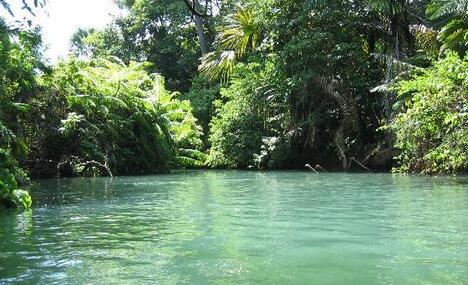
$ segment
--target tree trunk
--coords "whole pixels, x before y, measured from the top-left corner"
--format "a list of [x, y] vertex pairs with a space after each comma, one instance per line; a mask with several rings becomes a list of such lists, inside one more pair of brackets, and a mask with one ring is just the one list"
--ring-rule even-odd
[[206, 55], [208, 52], [208, 44], [204, 30], [203, 18], [197, 15], [193, 15], [194, 17], [194, 21], [196, 26], [199, 42], [202, 54], [202, 55]]
[[202, 13], [201, 12], [201, 8], [200, 4], [198, 0], [184, 0], [185, 3], [187, 7], [190, 11], [194, 19], [195, 24], [198, 36], [198, 38], [202, 54], [202, 55], [206, 55], [208, 52], [208, 43], [207, 38], [205, 34], [204, 24], [203, 17], [207, 15]]
[[376, 36], [374, 31], [370, 31], [368, 35], [368, 48], [369, 54], [371, 54], [375, 52], [376, 40]]
[[401, 50], [400, 32], [399, 29], [400, 22], [399, 18], [397, 14], [395, 14], [392, 18], [390, 25], [391, 25], [391, 31], [392, 37], [394, 41], [394, 51], [395, 57], [398, 61], [400, 60]]

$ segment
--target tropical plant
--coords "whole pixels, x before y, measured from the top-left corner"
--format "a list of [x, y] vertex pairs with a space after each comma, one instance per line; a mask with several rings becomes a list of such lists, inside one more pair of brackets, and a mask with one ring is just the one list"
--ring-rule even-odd
[[[128, 11], [127, 15], [116, 18], [114, 22], [104, 29], [95, 31], [84, 36], [81, 44], [76, 40], [86, 53], [90, 53], [92, 57], [98, 57], [117, 56], [127, 64], [131, 61], [146, 61], [152, 63], [148, 68], [150, 73], [159, 73], [165, 78], [167, 86], [170, 90], [185, 92], [189, 90], [192, 78], [196, 75], [199, 59], [201, 55], [199, 42], [197, 36], [197, 28], [192, 23], [193, 14], [187, 7], [186, 3], [181, 0], [163, 0], [157, 1], [157, 6], [153, 0], [118, 1], [119, 5]], [[210, 31], [212, 30], [208, 17], [200, 24], [204, 25], [207, 42], [211, 41]], [[72, 47], [75, 51], [80, 49]]]
[[[52, 126], [57, 132], [50, 131], [50, 135], [43, 139], [49, 143], [41, 143], [45, 148], [56, 145], [62, 145], [61, 149], [48, 158], [63, 167], [65, 174], [72, 175], [78, 173], [86, 174], [87, 168], [93, 167], [98, 174], [146, 173], [168, 171], [171, 163], [175, 163], [178, 153], [178, 148], [189, 149], [196, 149], [201, 146], [201, 132], [191, 112], [190, 102], [177, 100], [175, 95], [165, 90], [164, 81], [161, 76], [148, 74], [146, 70], [148, 63], [131, 62], [128, 66], [115, 57], [111, 60], [97, 59], [87, 62], [74, 59], [60, 63], [50, 75], [45, 75], [41, 80], [45, 93], [44, 97], [58, 96], [64, 99], [67, 114], [61, 118], [59, 125]], [[38, 113], [46, 113], [39, 105]]]
[[199, 67], [199, 71], [207, 76], [211, 79], [216, 79], [220, 78], [223, 81], [227, 81], [232, 74], [236, 63], [245, 55], [247, 51], [252, 51], [258, 46], [260, 39], [260, 27], [253, 9], [239, 7], [235, 12], [226, 17], [226, 23], [220, 29], [214, 44], [215, 50], [203, 56], [201, 65]]
[[396, 59], [405, 58], [414, 54], [415, 50], [415, 42], [413, 33], [411, 31], [411, 24], [421, 24], [421, 17], [424, 13], [425, 1], [399, 0], [367, 0], [368, 6], [378, 13], [384, 33], [382, 38], [384, 42], [388, 47], [386, 49], [388, 54], [392, 54]]
[[432, 174], [445, 173], [455, 173], [468, 170], [468, 135], [467, 131], [468, 121], [468, 97], [466, 91], [468, 87], [468, 61], [461, 59], [454, 53], [449, 53], [445, 58], [438, 61], [432, 67], [418, 73], [412, 79], [400, 81], [395, 88], [400, 96], [406, 103], [404, 108], [400, 114], [396, 116], [390, 127], [395, 133], [397, 138], [396, 145], [402, 152], [398, 158], [401, 166], [394, 171]]
[[0, 148], [0, 206], [12, 207], [19, 208], [17, 207], [27, 208], [31, 207], [32, 200], [28, 192], [20, 189], [17, 181], [20, 179], [26, 180], [27, 178], [26, 174], [19, 166], [17, 161], [13, 158], [8, 150]]
[[203, 76], [199, 76], [193, 79], [192, 86], [188, 93], [182, 94], [182, 98], [190, 101], [193, 108], [193, 114], [197, 119], [200, 125], [203, 129], [203, 141], [206, 149], [209, 145], [208, 143], [209, 129], [209, 125], [212, 119], [215, 115], [215, 110], [214, 101], [220, 98], [220, 84], [212, 83]]
[[283, 165], [286, 156], [265, 154], [262, 159], [258, 159], [266, 140], [274, 139], [278, 145], [287, 143], [284, 133], [289, 121], [287, 106], [282, 103], [285, 93], [281, 92], [281, 78], [276, 72], [276, 58], [263, 63], [238, 64], [229, 87], [221, 88], [221, 98], [215, 101], [216, 116], [212, 119], [209, 140], [211, 147], [209, 152], [208, 165], [215, 167], [238, 167], [242, 168], [253, 167], [271, 167]]
[[441, 54], [448, 50], [452, 50], [457, 52], [463, 58], [468, 48], [468, 0], [434, 0], [428, 8], [428, 13], [433, 21], [435, 21], [438, 26], [443, 25], [439, 33], [438, 38], [443, 44], [441, 47]]
[[38, 50], [40, 39], [37, 33], [10, 28], [0, 18], [0, 204], [16, 207], [22, 206], [26, 208], [31, 205], [31, 199], [28, 192], [19, 189], [19, 187], [29, 183], [28, 177], [18, 164], [18, 159], [24, 159], [29, 149], [27, 142], [28, 126], [26, 122], [28, 107], [27, 101], [34, 94], [36, 86], [36, 72], [40, 66], [40, 56]]

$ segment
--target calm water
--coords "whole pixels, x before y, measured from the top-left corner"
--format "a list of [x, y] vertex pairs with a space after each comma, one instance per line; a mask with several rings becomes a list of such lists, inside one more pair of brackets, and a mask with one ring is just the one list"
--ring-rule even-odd
[[34, 192], [35, 206], [33, 210], [23, 213], [4, 211], [0, 213], [0, 283], [45, 284], [320, 284], [399, 284], [468, 284], [468, 178], [435, 178], [370, 174], [314, 174], [306, 172], [230, 172], [197, 172], [177, 173], [164, 176], [50, 180], [42, 181]]

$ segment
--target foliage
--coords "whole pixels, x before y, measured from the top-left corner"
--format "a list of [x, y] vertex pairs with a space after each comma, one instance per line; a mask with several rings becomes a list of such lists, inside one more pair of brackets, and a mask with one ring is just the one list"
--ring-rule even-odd
[[[287, 122], [286, 117], [288, 113], [280, 103], [283, 99], [278, 89], [280, 78], [275, 69], [276, 58], [263, 63], [238, 64], [230, 86], [221, 90], [221, 99], [215, 101], [216, 115], [212, 120], [210, 138], [211, 147], [209, 152], [208, 165], [215, 167], [260, 167], [269, 162], [258, 160], [258, 156], [262, 151], [263, 141], [275, 136], [280, 144], [282, 135], [282, 124]], [[270, 167], [283, 162], [284, 156], [270, 163]]]
[[399, 96], [406, 99], [405, 109], [398, 115], [390, 126], [392, 130], [396, 133], [397, 139], [396, 145], [402, 150], [399, 160], [401, 164], [397, 171], [432, 174], [443, 173], [455, 173], [468, 170], [468, 98], [467, 94], [468, 62], [459, 58], [456, 54], [450, 53], [445, 58], [438, 61], [431, 67], [409, 80], [400, 81], [396, 87]]
[[203, 76], [199, 76], [193, 79], [191, 90], [181, 96], [190, 101], [193, 108], [193, 114], [197, 119], [200, 125], [203, 129], [203, 141], [206, 147], [208, 143], [209, 127], [212, 118], [215, 114], [215, 110], [214, 101], [220, 97], [220, 85], [211, 83]]
[[18, 207], [27, 208], [31, 207], [32, 201], [30, 196], [28, 192], [20, 189], [17, 180], [20, 179], [26, 180], [27, 176], [21, 168], [19, 168], [18, 163], [11, 155], [9, 151], [4, 149], [0, 148], [0, 206], [13, 207]]
[[0, 124], [4, 134], [9, 133], [7, 137], [0, 137], [0, 145], [2, 140], [7, 140], [8, 146], [11, 147], [15, 156], [25, 155], [27, 148], [23, 133], [25, 129], [23, 124], [25, 119], [25, 114], [28, 107], [26, 103], [36, 90], [36, 73], [38, 69], [42, 67], [41, 60], [39, 52], [40, 38], [36, 32], [32, 31], [13, 29], [5, 25], [0, 18]]
[[[170, 85], [186, 92], [188, 84], [172, 84], [174, 78], [181, 78], [180, 71], [187, 75], [183, 80], [194, 79], [189, 92], [181, 95], [191, 101], [194, 111], [204, 130], [205, 146], [209, 148], [209, 166], [248, 167], [297, 167], [307, 163], [318, 163], [333, 167], [339, 163], [343, 169], [349, 169], [352, 160], [358, 160], [367, 165], [372, 160], [378, 165], [388, 167], [393, 151], [392, 136], [378, 130], [380, 126], [398, 114], [391, 111], [391, 106], [400, 104], [403, 97], [398, 98], [388, 85], [402, 79], [411, 71], [429, 67], [447, 49], [455, 50], [462, 56], [465, 52], [466, 0], [408, 1], [404, 0], [320, 1], [315, 0], [299, 1], [226, 1], [222, 3], [216, 16], [212, 12], [204, 21], [207, 35], [213, 43], [211, 52], [205, 55], [199, 68], [202, 78], [192, 69], [197, 51], [194, 25], [185, 25], [193, 20], [182, 3], [161, 1], [158, 6], [147, 0], [137, 1], [121, 1], [121, 5], [131, 9], [130, 15], [115, 22], [121, 42], [103, 45], [99, 50], [117, 52], [130, 43], [138, 43], [126, 53], [135, 56], [147, 56], [164, 75], [169, 74]], [[170, 52], [181, 51], [172, 41], [176, 37], [180, 42], [190, 40], [193, 54], [184, 50], [182, 54], [162, 54], [154, 43], [164, 43]], [[216, 84], [207, 80], [220, 78], [223, 87], [219, 96]], [[179, 55], [189, 64], [171, 64], [175, 61], [179, 63]], [[386, 152], [386, 156], [378, 155], [379, 151]], [[167, 59], [173, 60], [166, 68]], [[190, 72], [182, 71], [189, 66]]]
[[189, 91], [191, 80], [196, 74], [200, 54], [195, 27], [191, 25], [192, 17], [183, 0], [174, 1], [170, 0], [157, 1], [157, 5], [151, 0], [139, 0], [137, 1], [119, 1], [120, 6], [129, 10], [128, 15], [116, 19], [113, 23], [103, 30], [79, 31], [75, 34], [72, 49], [78, 56], [86, 55], [90, 57], [115, 56], [119, 57], [127, 64], [131, 61], [147, 61], [153, 64], [148, 67], [151, 73], [160, 73], [167, 81], [168, 88], [172, 90]]
[[[108, 166], [114, 173], [146, 173], [168, 171], [169, 165], [176, 157], [178, 147], [195, 149], [201, 146], [200, 136], [201, 132], [191, 112], [190, 102], [177, 100], [175, 95], [165, 90], [164, 81], [160, 75], [149, 75], [146, 71], [147, 63], [131, 62], [128, 66], [116, 58], [112, 60], [96, 59], [89, 62], [73, 59], [59, 64], [50, 75], [46, 75], [41, 78], [42, 87], [45, 91], [41, 98], [58, 96], [66, 108], [66, 115], [58, 114], [50, 114], [60, 118], [59, 124], [51, 127], [50, 135], [43, 139], [48, 142], [40, 144], [45, 147], [60, 145], [59, 151], [43, 151], [52, 155], [49, 159], [56, 161], [65, 161], [72, 157], [79, 157], [78, 162], [95, 161]], [[38, 113], [47, 113], [44, 109], [50, 107], [38, 105]]]
[[[256, 10], [255, 25], [226, 25], [221, 29], [216, 47], [220, 54], [242, 54], [247, 51], [247, 43], [261, 43], [255, 51], [249, 50], [249, 56], [243, 60], [251, 63], [237, 65], [241, 70], [235, 72], [228, 88], [222, 90], [222, 101], [217, 102], [217, 116], [213, 119], [210, 138], [211, 146], [209, 163], [214, 166], [247, 167], [296, 167], [308, 162], [319, 163], [329, 163], [333, 161], [330, 157], [335, 157], [341, 160], [345, 168], [349, 167], [348, 158], [355, 156], [365, 156], [367, 149], [361, 145], [371, 146], [377, 143], [379, 135], [375, 132], [381, 122], [367, 115], [369, 111], [382, 110], [379, 99], [368, 93], [372, 86], [378, 82], [380, 65], [366, 54], [362, 23], [365, 22], [358, 6], [341, 1], [326, 4], [315, 1], [278, 1], [268, 3], [270, 9], [265, 9], [263, 4], [250, 3], [249, 9]], [[209, 74], [208, 64], [222, 71], [226, 65], [218, 61], [204, 61], [200, 70]], [[244, 42], [240, 47], [230, 46], [222, 43], [231, 43], [235, 35], [237, 43]], [[263, 35], [260, 31], [270, 31]], [[233, 71], [234, 67], [229, 67], [229, 72]]]
[[[401, 150], [399, 171], [430, 173], [454, 173], [466, 170], [466, 112], [466, 54], [468, 37], [466, 0], [358, 0], [354, 1], [308, 0], [221, 1], [117, 0], [117, 4], [129, 11], [104, 29], [77, 30], [71, 41], [72, 57], [50, 68], [43, 65], [40, 50], [41, 42], [37, 31], [11, 28], [0, 22], [0, 185], [3, 204], [29, 207], [29, 196], [17, 189], [28, 180], [22, 169], [28, 169], [31, 175], [41, 177], [84, 175], [138, 174], [168, 171], [176, 167], [297, 168], [307, 163], [322, 165], [328, 169], [349, 169], [353, 160], [364, 167], [388, 169], [397, 148]], [[25, 1], [25, 7], [32, 12], [47, 1]], [[8, 1], [0, 0], [0, 6], [13, 14]], [[390, 132], [382, 132], [379, 128], [386, 123]], [[397, 81], [394, 89], [387, 88]], [[408, 79], [412, 71], [417, 75]]]
[[[417, 48], [422, 52], [422, 56], [433, 60], [438, 58], [439, 52], [441, 47], [441, 43], [437, 40], [438, 33], [435, 29], [426, 27], [425, 26], [421, 26], [414, 30], [415, 35], [415, 39]], [[428, 67], [433, 63], [430, 61], [425, 65], [417, 64], [419, 66]], [[414, 57], [412, 60], [414, 64]]]
[[448, 50], [456, 51], [463, 58], [468, 48], [468, 0], [434, 0], [428, 8], [428, 13], [432, 20], [442, 24], [442, 28], [439, 32], [438, 38], [443, 44], [440, 51], [443, 53]]
[[27, 130], [25, 123], [28, 107], [26, 103], [28, 99], [34, 93], [36, 86], [36, 69], [41, 66], [38, 50], [40, 39], [35, 31], [29, 31], [10, 29], [0, 18], [0, 203], [7, 206], [28, 208], [31, 204], [31, 198], [27, 192], [19, 189], [19, 186], [28, 184], [29, 180], [26, 174], [19, 166], [17, 159], [24, 159], [29, 148], [26, 140]]
[[72, 36], [70, 44], [70, 52], [77, 57], [86, 59], [103, 57], [105, 58], [111, 56], [118, 57], [127, 63], [133, 60], [140, 60], [141, 58], [132, 54], [132, 49], [125, 41], [124, 36], [118, 26], [116, 24], [107, 26], [104, 30], [97, 30], [93, 28], [89, 29], [78, 29]]
[[224, 81], [228, 80], [232, 74], [236, 63], [247, 51], [254, 50], [257, 46], [260, 39], [260, 28], [259, 24], [256, 20], [257, 16], [251, 8], [239, 8], [233, 13], [225, 17], [226, 21], [221, 28], [214, 44], [215, 50], [207, 54], [202, 58], [202, 62], [199, 68], [200, 72], [212, 80], [219, 78]]

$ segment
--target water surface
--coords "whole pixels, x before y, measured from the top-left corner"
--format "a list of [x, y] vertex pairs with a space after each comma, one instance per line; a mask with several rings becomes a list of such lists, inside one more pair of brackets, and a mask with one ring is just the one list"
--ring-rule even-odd
[[0, 211], [0, 283], [43, 284], [321, 284], [371, 285], [376, 284], [468, 284], [468, 178], [434, 178], [377, 174], [314, 174], [307, 172], [273, 172], [209, 171], [178, 173], [163, 176], [43, 180], [33, 193], [35, 207], [28, 212]]

